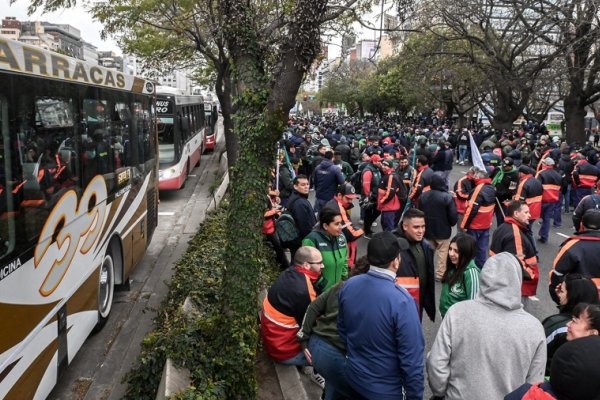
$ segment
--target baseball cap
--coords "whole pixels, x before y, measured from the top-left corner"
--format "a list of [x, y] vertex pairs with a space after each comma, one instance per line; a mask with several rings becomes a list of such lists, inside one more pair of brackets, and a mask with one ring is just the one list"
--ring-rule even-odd
[[555, 162], [552, 158], [548, 157], [546, 158], [542, 161], [545, 165], [555, 165]]
[[398, 256], [400, 252], [408, 249], [409, 245], [407, 239], [396, 237], [393, 233], [386, 231], [374, 234], [368, 244], [367, 251], [367, 258], [370, 264], [376, 266], [384, 266], [388, 264]]
[[350, 184], [346, 183], [338, 186], [338, 193], [348, 197], [351, 198], [358, 198], [359, 196], [356, 192], [354, 187]]
[[505, 157], [502, 162], [504, 166], [513, 166], [514, 164], [513, 159], [509, 157]]
[[377, 154], [373, 154], [370, 159], [372, 163], [373, 162], [381, 162], [382, 160], [382, 158]]
[[390, 160], [385, 160], [382, 162], [382, 166], [389, 168], [393, 168], [393, 162]]

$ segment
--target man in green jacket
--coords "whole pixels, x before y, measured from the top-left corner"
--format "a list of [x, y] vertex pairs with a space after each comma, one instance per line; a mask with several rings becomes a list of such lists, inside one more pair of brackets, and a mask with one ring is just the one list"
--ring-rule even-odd
[[328, 289], [335, 284], [348, 276], [347, 253], [347, 243], [342, 231], [342, 218], [340, 212], [330, 209], [323, 209], [321, 213], [318, 226], [304, 238], [301, 245], [314, 247], [319, 250], [323, 258], [324, 267], [321, 276], [321, 285], [325, 285], [323, 291]]

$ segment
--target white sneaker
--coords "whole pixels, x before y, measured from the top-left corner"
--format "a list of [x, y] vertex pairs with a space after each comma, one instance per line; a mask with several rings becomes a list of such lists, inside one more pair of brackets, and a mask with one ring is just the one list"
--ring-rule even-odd
[[325, 379], [319, 374], [314, 372], [314, 369], [310, 375], [310, 379], [315, 383], [321, 387], [323, 390], [325, 386]]

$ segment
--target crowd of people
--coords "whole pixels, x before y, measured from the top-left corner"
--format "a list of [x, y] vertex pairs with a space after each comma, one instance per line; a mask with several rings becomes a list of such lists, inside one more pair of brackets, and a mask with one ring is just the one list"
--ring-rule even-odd
[[[273, 248], [282, 272], [265, 297], [260, 322], [264, 349], [274, 361], [300, 367], [324, 388], [323, 399], [423, 399], [426, 379], [435, 399], [600, 399], [600, 259], [593, 254], [600, 249], [600, 194], [596, 194], [600, 177], [599, 151], [592, 143], [570, 144], [549, 135], [544, 126], [528, 122], [510, 131], [479, 127], [456, 129], [449, 121], [431, 125], [424, 121], [369, 119], [320, 118], [291, 120], [281, 142], [264, 215], [263, 233]], [[562, 217], [572, 212], [574, 234], [563, 241], [551, 267], [549, 292], [559, 311], [541, 322], [531, 314], [531, 302], [539, 291], [539, 251], [549, 239], [550, 229], [563, 225]], [[427, 356], [422, 326], [423, 313], [432, 321], [441, 316], [442, 323]], [[458, 166], [464, 174], [452, 184], [449, 173]], [[366, 254], [359, 254], [357, 242], [368, 241]], [[436, 280], [441, 286], [441, 296], [436, 300]]]

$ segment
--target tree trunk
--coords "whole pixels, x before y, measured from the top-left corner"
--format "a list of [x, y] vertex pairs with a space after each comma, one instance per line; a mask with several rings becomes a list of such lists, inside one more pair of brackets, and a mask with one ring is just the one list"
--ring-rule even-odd
[[571, 87], [570, 92], [564, 100], [566, 135], [566, 141], [570, 144], [577, 143], [582, 144], [586, 143], [587, 139], [585, 133], [585, 117], [586, 113], [584, 104], [582, 103], [581, 98], [577, 95], [576, 88]]
[[215, 88], [218, 99], [221, 106], [221, 111], [223, 118], [223, 125], [228, 165], [228, 167], [235, 165], [238, 156], [239, 146], [238, 140], [234, 132], [234, 126], [232, 117], [233, 113], [232, 98], [233, 94], [232, 91], [233, 87], [232, 85], [231, 70], [228, 63], [222, 63], [218, 72]]
[[457, 128], [460, 129], [464, 128], [466, 126], [466, 122], [465, 113], [458, 113], [459, 119], [458, 117], [458, 121]]
[[500, 112], [496, 112], [496, 113], [492, 122], [492, 126], [496, 129], [501, 130], [506, 129], [510, 131], [512, 128], [513, 122], [517, 119], [519, 114], [516, 114], [513, 112], [503, 110]]

